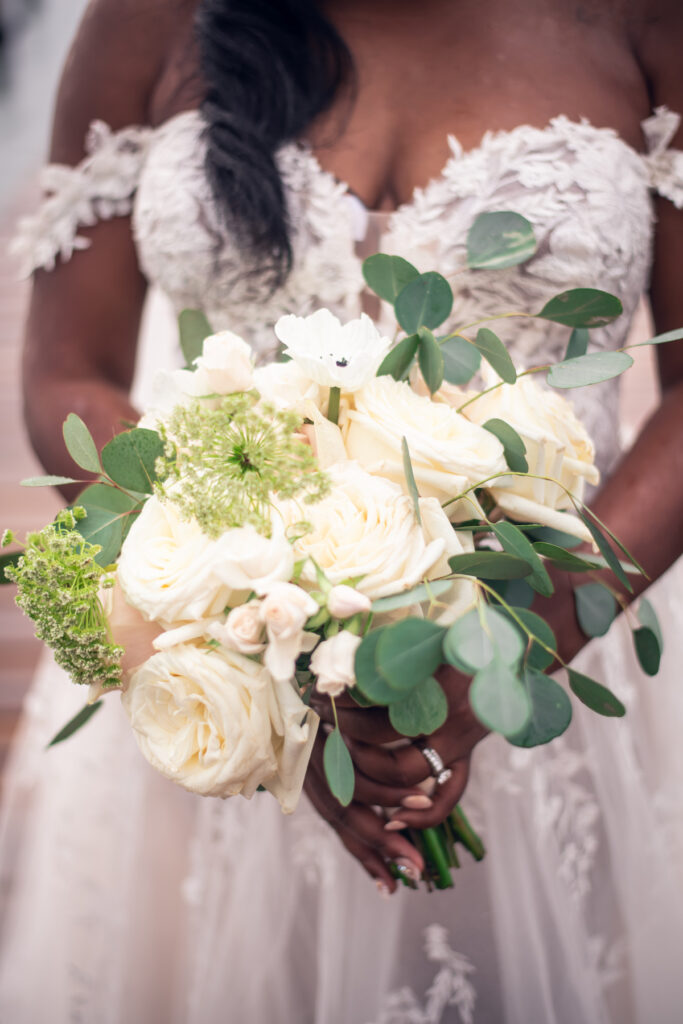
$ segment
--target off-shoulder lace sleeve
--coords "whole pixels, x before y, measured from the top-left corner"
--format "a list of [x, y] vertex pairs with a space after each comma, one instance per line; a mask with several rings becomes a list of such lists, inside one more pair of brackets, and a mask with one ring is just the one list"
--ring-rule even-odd
[[678, 209], [683, 208], [683, 151], [670, 148], [669, 144], [677, 131], [681, 120], [680, 115], [662, 106], [655, 109], [652, 116], [641, 123], [648, 148], [648, 155], [644, 158], [649, 172], [651, 187], [661, 195], [671, 200]]
[[131, 213], [133, 199], [153, 129], [135, 126], [114, 132], [103, 121], [95, 121], [91, 124], [86, 141], [87, 156], [75, 167], [56, 164], [46, 166], [41, 173], [40, 185], [47, 195], [35, 213], [20, 220], [16, 234], [9, 249], [20, 261], [20, 272], [28, 277], [37, 268], [53, 269], [58, 257], [68, 260], [75, 250], [87, 248], [91, 242], [77, 232], [80, 227], [91, 226], [100, 220]]

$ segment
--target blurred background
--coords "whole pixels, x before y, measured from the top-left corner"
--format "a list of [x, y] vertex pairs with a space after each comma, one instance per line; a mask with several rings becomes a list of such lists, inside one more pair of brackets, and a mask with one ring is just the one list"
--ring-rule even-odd
[[[38, 173], [47, 153], [52, 107], [61, 67], [87, 0], [0, 0], [0, 239], [0, 362], [2, 378], [0, 397], [0, 530], [10, 526], [19, 536], [48, 522], [61, 504], [57, 495], [44, 489], [23, 489], [19, 484], [20, 479], [42, 472], [28, 444], [22, 420], [20, 385], [20, 350], [30, 284], [17, 278], [17, 269], [6, 250], [18, 219], [34, 209], [39, 199]], [[0, 771], [41, 649], [34, 639], [30, 623], [13, 605], [13, 586], [0, 586]], [[624, 377], [622, 432], [627, 443], [657, 400], [651, 348], [636, 349], [639, 366]], [[644, 304], [633, 331], [647, 338], [648, 318]]]

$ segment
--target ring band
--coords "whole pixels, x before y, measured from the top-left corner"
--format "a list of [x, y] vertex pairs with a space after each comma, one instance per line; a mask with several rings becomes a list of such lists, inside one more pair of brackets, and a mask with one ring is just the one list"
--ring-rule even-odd
[[418, 746], [416, 745], [429, 765], [431, 771], [431, 775], [435, 778], [437, 785], [441, 785], [450, 779], [452, 772], [450, 768], [446, 768], [439, 754], [434, 748], [427, 746]]

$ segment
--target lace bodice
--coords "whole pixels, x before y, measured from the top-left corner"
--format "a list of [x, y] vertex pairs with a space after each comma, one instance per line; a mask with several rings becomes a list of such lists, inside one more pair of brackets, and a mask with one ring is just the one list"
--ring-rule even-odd
[[[555, 117], [542, 129], [522, 125], [510, 131], [486, 132], [479, 146], [465, 153], [455, 136], [449, 137], [450, 156], [441, 173], [383, 222], [382, 250], [407, 257], [422, 270], [438, 268], [455, 285], [454, 325], [488, 313], [539, 309], [549, 297], [566, 288], [596, 285], [621, 297], [625, 315], [609, 326], [592, 332], [593, 345], [611, 349], [622, 343], [649, 274], [653, 221], [652, 188], [683, 207], [683, 154], [667, 147], [678, 126], [679, 116], [661, 107], [642, 125], [650, 152], [640, 155], [611, 129]], [[15, 245], [26, 270], [53, 266], [58, 254], [66, 259], [89, 242], [78, 235], [78, 227], [131, 210], [140, 263], [148, 278], [168, 295], [177, 311], [187, 307], [204, 309], [215, 329], [229, 328], [248, 339], [261, 362], [273, 357], [277, 345], [271, 325], [287, 311], [303, 315], [323, 305], [346, 319], [359, 314], [363, 292], [361, 261], [355, 249], [370, 215], [344, 184], [323, 170], [309, 148], [293, 143], [281, 148], [278, 158], [293, 227], [293, 269], [284, 286], [271, 294], [259, 274], [245, 274], [245, 257], [220, 220], [204, 171], [205, 148], [199, 111], [180, 113], [157, 129], [131, 128], [114, 134], [99, 121], [91, 129], [86, 160], [77, 168], [47, 167], [42, 184], [52, 193], [35, 216], [24, 221]], [[492, 272], [463, 272], [467, 232], [479, 212], [511, 208], [532, 222], [539, 244], [535, 257], [523, 266]], [[575, 394], [578, 411], [594, 437], [603, 469], [616, 457], [617, 384], [609, 382]], [[500, 333], [521, 365], [560, 357], [567, 343], [567, 328], [532, 320], [500, 325]]]

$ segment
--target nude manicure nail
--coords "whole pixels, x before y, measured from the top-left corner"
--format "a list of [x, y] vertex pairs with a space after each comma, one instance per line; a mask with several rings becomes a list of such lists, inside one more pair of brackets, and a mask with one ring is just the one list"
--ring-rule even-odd
[[412, 881], [418, 883], [422, 874], [412, 861], [406, 858], [397, 858], [395, 861], [397, 867]]
[[407, 828], [408, 827], [406, 823], [398, 819], [394, 819], [384, 824], [384, 829], [387, 831], [399, 831]]
[[430, 808], [433, 806], [433, 802], [429, 796], [421, 794], [411, 794], [402, 799], [401, 803], [405, 807], [412, 810], [425, 810]]
[[382, 899], [389, 899], [391, 895], [391, 892], [388, 886], [384, 882], [380, 880], [376, 880], [376, 885], [378, 893]]

